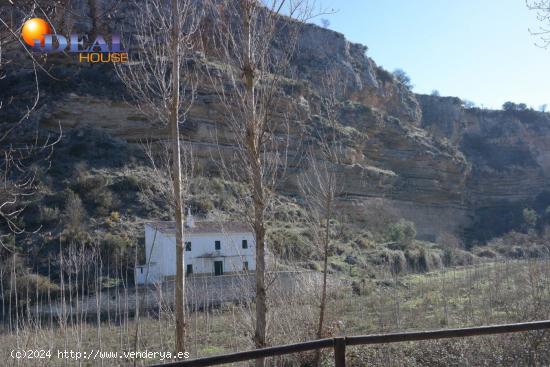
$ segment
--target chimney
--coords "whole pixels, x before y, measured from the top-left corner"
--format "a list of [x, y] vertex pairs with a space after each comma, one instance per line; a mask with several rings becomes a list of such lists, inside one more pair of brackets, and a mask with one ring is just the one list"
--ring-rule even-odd
[[194, 221], [194, 219], [192, 215], [191, 214], [190, 208], [188, 208], [188, 211], [186, 221], [186, 227], [191, 228], [193, 228], [195, 226]]

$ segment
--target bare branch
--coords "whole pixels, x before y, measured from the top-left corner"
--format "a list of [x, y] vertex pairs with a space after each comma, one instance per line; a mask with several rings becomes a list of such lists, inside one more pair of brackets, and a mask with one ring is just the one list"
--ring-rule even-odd
[[525, 0], [526, 5], [528, 9], [536, 12], [537, 18], [541, 25], [537, 31], [533, 31], [529, 30], [531, 34], [538, 37], [542, 43], [536, 45], [543, 48], [547, 48], [550, 44], [550, 0]]

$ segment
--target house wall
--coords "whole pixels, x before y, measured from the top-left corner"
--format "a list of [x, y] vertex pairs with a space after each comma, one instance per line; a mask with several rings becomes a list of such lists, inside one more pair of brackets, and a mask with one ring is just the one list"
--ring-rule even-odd
[[[248, 270], [255, 271], [255, 245], [253, 233], [206, 233], [204, 234], [191, 234], [185, 235], [185, 241], [191, 241], [191, 251], [185, 251], [184, 258], [184, 268], [188, 264], [193, 264], [193, 274], [212, 274], [214, 270], [214, 261], [223, 261], [223, 269], [224, 273], [242, 272], [244, 268], [244, 262], [248, 261]], [[145, 224], [145, 239], [146, 261], [145, 265], [150, 264], [147, 283], [161, 282], [166, 277], [173, 277], [176, 273], [176, 257], [175, 236], [166, 234], [160, 231], [156, 231], [153, 226]], [[142, 272], [138, 266], [135, 271], [135, 279], [137, 284], [145, 284], [146, 265]], [[215, 250], [215, 243], [218, 239], [222, 243], [219, 251]], [[245, 238], [248, 243], [248, 249], [242, 249], [242, 242]]]
[[138, 284], [153, 283], [162, 282], [164, 274], [162, 273], [165, 266], [165, 258], [164, 249], [170, 241], [162, 232], [156, 230], [153, 226], [146, 224], [145, 227], [145, 251], [146, 263], [141, 266], [136, 267], [135, 272], [135, 282]]
[[[191, 241], [191, 251], [185, 251], [185, 264], [192, 264], [194, 273], [199, 274], [210, 273], [214, 273], [214, 261], [223, 261], [223, 267], [224, 273], [238, 272], [243, 271], [243, 265], [246, 260], [248, 263], [248, 269], [252, 271], [255, 270], [255, 251], [254, 238], [251, 233], [235, 233], [223, 234], [193, 234], [186, 237], [186, 241]], [[215, 240], [221, 241], [221, 248], [219, 251], [215, 250]], [[242, 249], [242, 240], [247, 240], [248, 244], [248, 249]]]

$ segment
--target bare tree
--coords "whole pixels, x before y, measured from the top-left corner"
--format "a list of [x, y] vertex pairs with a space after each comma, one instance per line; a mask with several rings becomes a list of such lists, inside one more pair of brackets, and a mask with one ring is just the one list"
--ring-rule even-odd
[[170, 2], [159, 0], [135, 1], [134, 39], [132, 44], [136, 50], [134, 59], [127, 65], [119, 65], [117, 73], [134, 99], [138, 109], [153, 120], [169, 126], [172, 145], [172, 184], [174, 196], [174, 213], [176, 224], [176, 275], [175, 296], [176, 328], [176, 352], [183, 352], [186, 332], [184, 294], [185, 285], [184, 270], [184, 255], [181, 152], [180, 141], [180, 125], [186, 121], [186, 116], [194, 99], [196, 84], [193, 79], [192, 62], [196, 48], [195, 35], [198, 29], [199, 19], [195, 2], [191, 0], [171, 0]]
[[[338, 133], [338, 114], [339, 102], [338, 97], [340, 80], [337, 72], [327, 72], [323, 81], [323, 87], [321, 91], [320, 104], [319, 129], [310, 136], [311, 142], [306, 160], [307, 170], [300, 178], [299, 185], [310, 215], [310, 223], [314, 240], [318, 243], [322, 255], [323, 265], [322, 271], [323, 277], [319, 307], [319, 314], [316, 333], [318, 339], [322, 338], [324, 328], [327, 292], [327, 271], [333, 221], [336, 216], [335, 201], [343, 191], [343, 187], [338, 170], [343, 152], [342, 141]], [[315, 352], [315, 366], [320, 364], [320, 351]]]
[[[12, 236], [21, 234], [28, 230], [19, 218], [25, 208], [25, 201], [36, 192], [37, 178], [38, 171], [43, 168], [48, 169], [54, 145], [61, 140], [61, 129], [57, 136], [40, 131], [32, 114], [38, 108], [40, 99], [39, 78], [38, 74], [40, 70], [45, 71], [40, 62], [33, 54], [28, 51], [19, 38], [19, 21], [39, 12], [46, 16], [51, 9], [41, 7], [38, 2], [22, 1], [7, 8], [0, 6], [0, 80], [6, 80], [13, 69], [16, 59], [19, 65], [26, 64], [32, 72], [28, 76], [34, 84], [34, 93], [29, 94], [30, 98], [26, 99], [24, 105], [17, 105], [15, 95], [9, 94], [0, 94], [0, 110], [5, 113], [0, 123], [0, 246], [9, 251], [14, 251], [6, 240]], [[31, 231], [39, 230], [35, 228]]]
[[531, 34], [540, 37], [541, 42], [540, 47], [547, 48], [550, 44], [550, 0], [525, 0], [528, 9], [536, 12], [538, 21], [542, 24], [537, 31], [531, 31]]
[[[173, 173], [173, 156], [172, 152], [173, 148], [171, 141], [153, 141], [151, 139], [141, 144], [152, 169], [152, 175], [151, 180], [157, 181], [159, 185], [155, 185], [155, 195], [168, 204], [170, 209], [171, 215], [175, 215], [176, 204], [174, 186], [172, 185]], [[180, 137], [180, 166], [181, 175], [180, 184], [182, 201], [182, 205], [186, 202], [191, 186], [191, 182], [195, 172], [195, 159], [191, 144]], [[139, 185], [141, 191], [146, 194], [150, 194], [150, 185]]]
[[[266, 217], [276, 183], [286, 166], [288, 137], [288, 123], [293, 111], [281, 114], [281, 83], [296, 48], [301, 23], [312, 16], [312, 6], [307, 0], [297, 1], [278, 0], [270, 1], [244, 0], [238, 1], [213, 1], [215, 40], [216, 58], [220, 58], [225, 66], [223, 70], [210, 70], [209, 74], [226, 110], [227, 123], [235, 139], [235, 148], [229, 158], [223, 158], [223, 172], [231, 179], [245, 183], [247, 191], [241, 199], [246, 204], [245, 213], [255, 234], [256, 258], [255, 332], [253, 340], [257, 348], [265, 347], [267, 329], [266, 274]], [[264, 359], [257, 359], [256, 366], [264, 366]]]
[[410, 89], [414, 88], [414, 86], [411, 82], [411, 78], [410, 77], [403, 69], [398, 68], [393, 71], [393, 75], [397, 81], [401, 83], [406, 87]]

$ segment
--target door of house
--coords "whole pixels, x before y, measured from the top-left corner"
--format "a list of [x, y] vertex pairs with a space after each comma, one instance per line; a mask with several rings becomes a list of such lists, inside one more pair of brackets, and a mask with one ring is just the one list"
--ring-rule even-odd
[[223, 275], [223, 261], [214, 261], [214, 275], [217, 276]]

